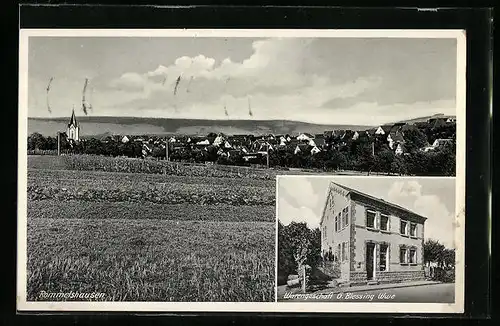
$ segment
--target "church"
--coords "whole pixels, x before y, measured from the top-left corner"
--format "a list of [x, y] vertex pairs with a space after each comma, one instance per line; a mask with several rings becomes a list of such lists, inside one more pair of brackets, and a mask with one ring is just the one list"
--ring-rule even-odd
[[75, 114], [73, 109], [70, 121], [67, 128], [67, 138], [68, 140], [79, 141], [79, 126], [76, 120]]

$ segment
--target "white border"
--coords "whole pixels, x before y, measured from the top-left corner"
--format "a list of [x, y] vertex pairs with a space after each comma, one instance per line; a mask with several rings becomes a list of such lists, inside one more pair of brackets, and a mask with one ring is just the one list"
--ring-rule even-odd
[[[456, 179], [457, 195], [464, 208], [465, 194], [465, 106], [466, 46], [465, 31], [461, 30], [315, 30], [307, 29], [265, 30], [195, 29], [25, 29], [21, 29], [19, 35], [19, 94], [18, 157], [18, 207], [17, 298], [17, 310], [22, 311], [127, 311], [196, 312], [200, 311], [223, 312], [348, 312], [394, 313], [398, 312], [413, 313], [456, 313], [463, 312], [463, 291], [456, 291], [456, 301], [455, 305], [403, 303], [398, 304], [370, 303], [365, 304], [355, 303], [317, 303], [310, 305], [299, 303], [268, 302], [264, 303], [204, 302], [104, 302], [26, 302], [27, 248], [26, 246], [27, 226], [26, 214], [27, 210], [27, 145], [25, 140], [27, 135], [28, 73], [28, 37], [203, 37], [290, 37], [375, 38], [453, 38], [457, 40], [457, 94], [456, 98], [457, 132], [457, 175]], [[463, 264], [464, 258], [465, 211], [461, 208], [456, 212], [464, 212], [456, 217], [459, 221], [456, 232], [458, 247], [462, 249], [457, 252], [457, 262]], [[463, 284], [464, 276], [462, 270], [456, 276], [456, 284]]]

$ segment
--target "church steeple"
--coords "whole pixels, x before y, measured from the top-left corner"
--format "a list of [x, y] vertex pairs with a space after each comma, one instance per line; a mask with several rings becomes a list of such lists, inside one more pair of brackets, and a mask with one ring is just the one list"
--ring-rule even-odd
[[73, 106], [71, 118], [69, 123], [68, 126], [71, 126], [72, 125], [76, 127], [78, 126], [75, 115], [74, 110], [74, 106]]
[[68, 140], [72, 140], [77, 141], [79, 140], [79, 127], [75, 117], [74, 106], [73, 107], [72, 113], [70, 121], [68, 125], [67, 132], [67, 136]]

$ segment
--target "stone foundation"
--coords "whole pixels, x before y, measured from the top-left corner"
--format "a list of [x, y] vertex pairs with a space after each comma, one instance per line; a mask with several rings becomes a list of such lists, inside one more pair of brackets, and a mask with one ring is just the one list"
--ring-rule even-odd
[[377, 272], [377, 281], [385, 283], [394, 283], [405, 282], [418, 281], [425, 280], [425, 274], [423, 270], [417, 271], [399, 271]]
[[[400, 271], [376, 272], [376, 278], [372, 281], [377, 281], [381, 283], [393, 283], [408, 282], [425, 280], [425, 275], [423, 270], [418, 271]], [[367, 273], [359, 271], [351, 271], [349, 281], [351, 286], [358, 285], [367, 284]]]

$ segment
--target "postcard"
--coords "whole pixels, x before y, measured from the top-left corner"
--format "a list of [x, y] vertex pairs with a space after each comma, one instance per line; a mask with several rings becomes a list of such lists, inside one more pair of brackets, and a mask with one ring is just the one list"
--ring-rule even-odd
[[[465, 196], [465, 31], [457, 30], [154, 29], [21, 29], [19, 58], [18, 237], [17, 304], [18, 311], [129, 311], [328, 312], [463, 312]], [[312, 235], [306, 242], [300, 234], [282, 236], [295, 227]]]

